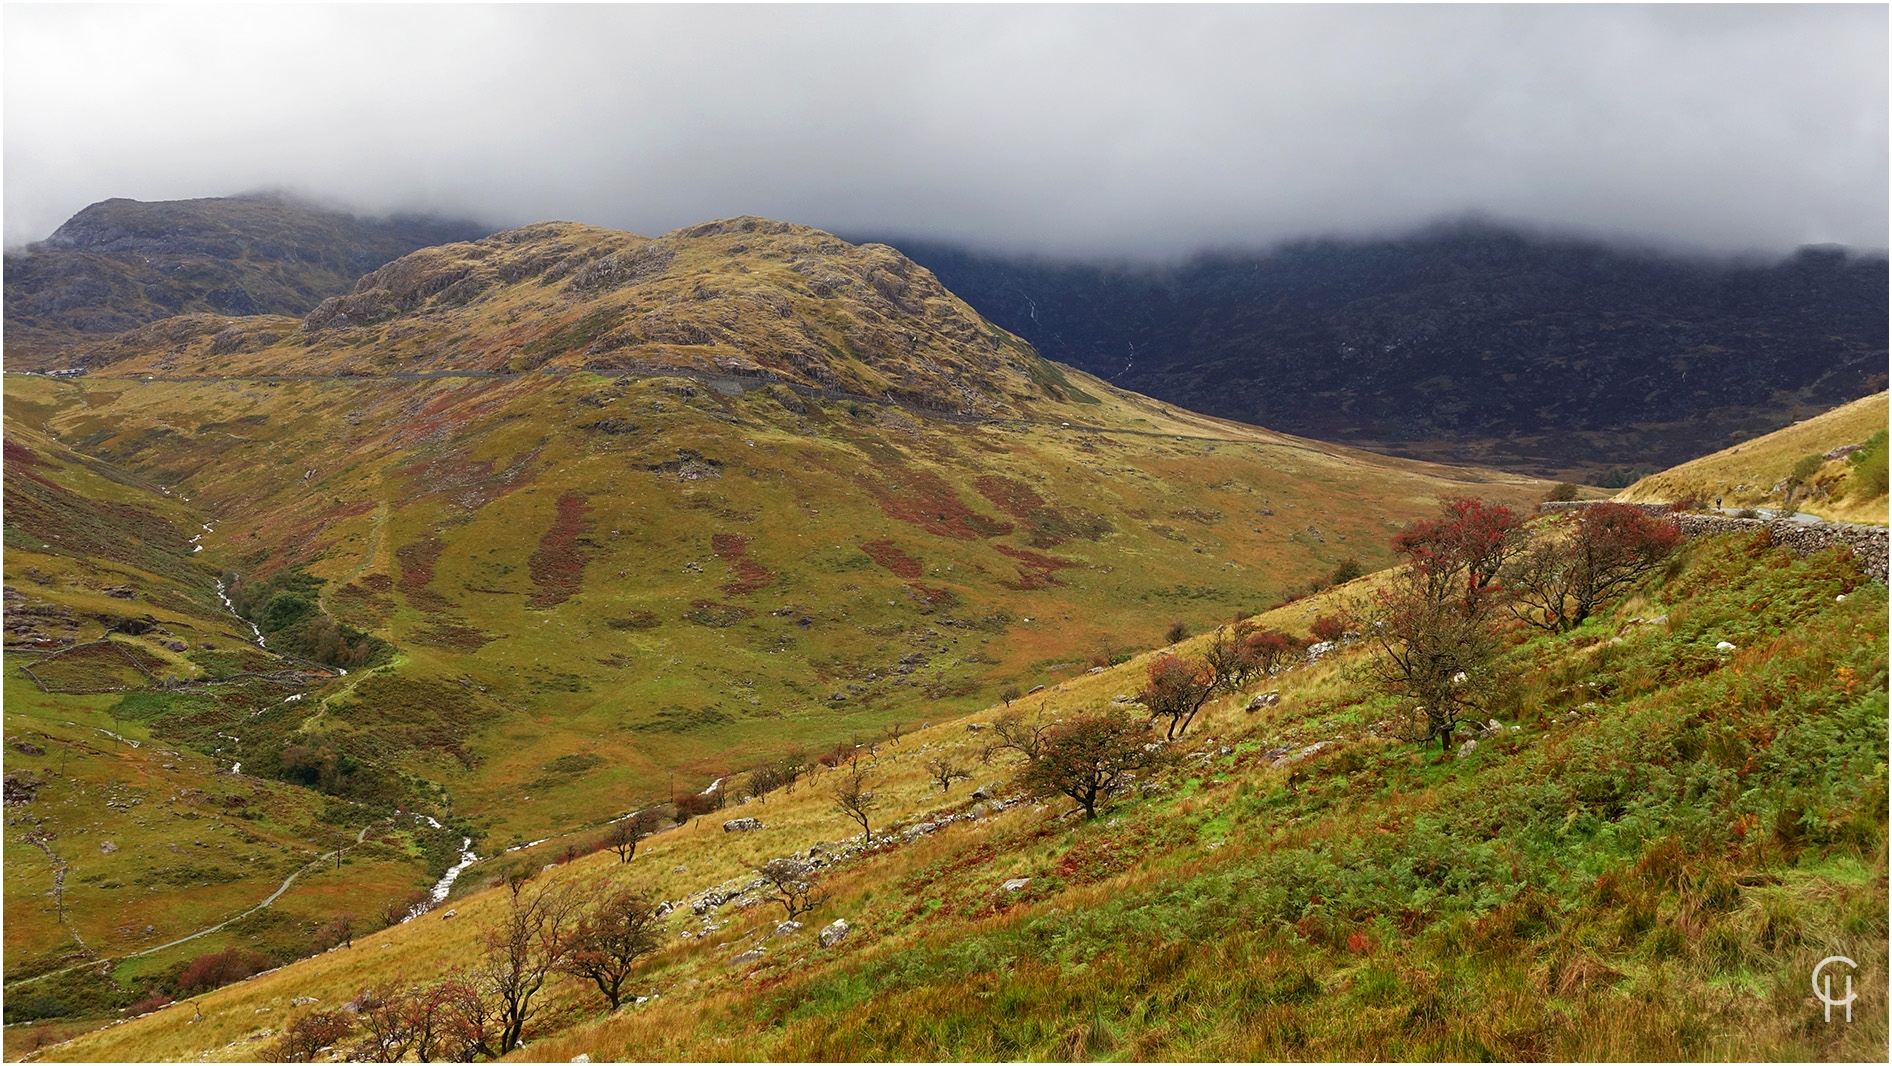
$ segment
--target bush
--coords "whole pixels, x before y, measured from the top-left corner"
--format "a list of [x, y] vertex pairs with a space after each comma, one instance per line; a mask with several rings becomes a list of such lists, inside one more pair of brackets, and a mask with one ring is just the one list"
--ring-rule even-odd
[[1340, 563], [1332, 573], [1329, 579], [1330, 585], [1341, 585], [1365, 575], [1366, 571], [1360, 560], [1356, 557], [1349, 556]]
[[1546, 502], [1565, 502], [1577, 500], [1579, 493], [1578, 485], [1568, 482], [1559, 482], [1548, 491], [1545, 497]]
[[209, 991], [253, 976], [277, 965], [274, 959], [258, 952], [235, 948], [198, 955], [177, 977], [176, 988], [183, 995], [193, 995]]
[[4, 1018], [7, 1025], [63, 1016], [69, 1012], [66, 1004], [57, 998], [45, 993], [20, 997], [6, 997], [4, 1004]]
[[1186, 639], [1190, 634], [1187, 624], [1179, 619], [1171, 623], [1165, 632], [1165, 639], [1167, 644], [1174, 644]]
[[1880, 429], [1857, 450], [1847, 457], [1850, 483], [1847, 487], [1847, 494], [1859, 500], [1868, 500], [1887, 495], [1888, 489], [1888, 432]]
[[1317, 617], [1312, 625], [1311, 630], [1316, 640], [1324, 642], [1334, 642], [1339, 640], [1349, 627], [1347, 618], [1336, 614], [1325, 614]]

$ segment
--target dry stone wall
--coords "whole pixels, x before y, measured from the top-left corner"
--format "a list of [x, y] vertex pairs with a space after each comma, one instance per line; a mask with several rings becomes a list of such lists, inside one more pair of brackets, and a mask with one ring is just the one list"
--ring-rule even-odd
[[[1678, 513], [1674, 515], [1684, 536], [1697, 537], [1767, 530], [1774, 543], [1802, 556], [1841, 545], [1851, 549], [1865, 572], [1883, 583], [1888, 581], [1888, 531], [1886, 527], [1846, 523], [1803, 523], [1785, 519], [1742, 518], [1715, 514]], [[1538, 509], [1544, 512], [1573, 510], [1595, 505], [1598, 501], [1562, 501], [1540, 504]], [[1656, 515], [1669, 513], [1669, 506], [1662, 504], [1626, 504]]]

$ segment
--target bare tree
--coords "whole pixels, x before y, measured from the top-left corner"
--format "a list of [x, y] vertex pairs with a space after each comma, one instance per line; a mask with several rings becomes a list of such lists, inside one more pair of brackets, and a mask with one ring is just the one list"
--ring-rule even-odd
[[645, 809], [611, 823], [607, 828], [602, 845], [617, 854], [621, 863], [628, 863], [634, 855], [638, 842], [657, 831], [662, 826], [663, 816], [655, 809]]
[[1016, 684], [1009, 684], [1000, 691], [1000, 697], [1005, 706], [1009, 708], [1012, 702], [1023, 695], [1021, 688]]
[[1044, 714], [1043, 704], [1030, 719], [1021, 710], [1009, 709], [1001, 713], [994, 721], [992, 728], [994, 739], [989, 743], [988, 752], [1011, 750], [1029, 760], [1035, 758], [1046, 734], [1051, 727]]
[[799, 746], [793, 746], [786, 751], [777, 763], [777, 768], [783, 787], [787, 793], [792, 794], [795, 786], [801, 776], [807, 772], [809, 761], [805, 751]]
[[1566, 632], [1579, 626], [1597, 609], [1667, 558], [1684, 539], [1675, 519], [1650, 515], [1639, 508], [1605, 502], [1584, 509], [1562, 529], [1539, 534], [1503, 571], [1514, 598], [1510, 605], [1513, 615], [1530, 625], [1556, 632]]
[[625, 888], [613, 891], [606, 880], [594, 885], [591, 894], [603, 897], [596, 909], [578, 919], [559, 964], [561, 972], [593, 983], [615, 1011], [620, 1004], [624, 985], [637, 961], [659, 946], [656, 931], [658, 900], [647, 890]]
[[494, 999], [499, 1056], [513, 1051], [532, 1015], [534, 998], [563, 959], [578, 912], [576, 897], [566, 888], [548, 886], [528, 895], [522, 882], [511, 882], [507, 910], [498, 923], [484, 932], [481, 958], [473, 976]]
[[744, 794], [759, 801], [766, 802], [766, 794], [781, 786], [781, 781], [778, 768], [773, 764], [766, 764], [757, 767], [749, 773], [744, 783]]
[[813, 868], [805, 863], [790, 858], [776, 858], [755, 869], [756, 873], [767, 882], [766, 889], [785, 909], [787, 918], [791, 920], [802, 914], [813, 911], [827, 900], [829, 894], [813, 880]]
[[929, 775], [941, 788], [943, 792], [948, 792], [954, 780], [970, 779], [970, 772], [948, 752], [926, 761], [923, 765]]
[[1063, 794], [1079, 804], [1087, 819], [1095, 817], [1099, 801], [1130, 772], [1153, 765], [1160, 756], [1160, 749], [1152, 752], [1150, 725], [1137, 723], [1115, 712], [1096, 712], [1076, 718], [1052, 728], [1038, 754], [1025, 769], [1020, 780], [1039, 795]]
[[885, 728], [883, 732], [890, 745], [896, 746], [901, 737], [912, 731], [907, 724], [896, 721]]
[[871, 842], [870, 815], [879, 806], [871, 787], [873, 781], [867, 770], [855, 761], [830, 784], [830, 791], [837, 809], [863, 827], [863, 842]]

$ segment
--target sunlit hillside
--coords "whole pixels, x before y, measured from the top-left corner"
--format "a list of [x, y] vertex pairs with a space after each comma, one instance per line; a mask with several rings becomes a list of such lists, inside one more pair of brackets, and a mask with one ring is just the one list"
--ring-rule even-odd
[[[662, 922], [662, 946], [633, 972], [634, 1004], [610, 1014], [588, 985], [556, 978], [541, 999], [517, 1059], [847, 1059], [1334, 1058], [1511, 1059], [1882, 1058], [1887, 1037], [1881, 1012], [1826, 1026], [1806, 986], [1814, 962], [1837, 952], [1862, 961], [1854, 987], [1864, 1002], [1883, 1002], [1886, 952], [1886, 592], [1839, 553], [1795, 558], [1739, 536], [1693, 542], [1590, 623], [1567, 635], [1519, 635], [1505, 656], [1516, 681], [1474, 743], [1447, 755], [1403, 736], [1400, 705], [1365, 683], [1371, 640], [1252, 683], [1213, 704], [1176, 746], [1177, 761], [1117, 793], [1091, 822], [1060, 797], [1023, 795], [1014, 753], [981, 757], [1002, 707], [879, 743], [864, 759], [879, 795], [874, 851], [849, 857], [860, 830], [833, 807], [834, 770], [647, 840], [629, 865], [604, 852], [539, 871], [525, 893], [607, 884], [644, 886], [679, 904]], [[289, 1021], [351, 1001], [372, 984], [427, 982], [478, 959], [480, 933], [503, 915], [509, 894], [498, 887], [338, 950], [48, 1050], [44, 1059], [251, 1059], [270, 1053]], [[717, 905], [769, 857], [837, 855], [819, 877], [830, 898], [792, 927], [754, 892]], [[1015, 709], [1056, 719], [1122, 703], [1147, 677], [1148, 654], [1018, 700]], [[1363, 612], [1383, 574], [1260, 616], [1256, 623], [1302, 631], [1310, 616]], [[970, 773], [942, 790], [927, 769], [943, 757]], [[549, 844], [514, 865], [532, 871], [559, 857]], [[719, 823], [743, 815], [763, 826], [729, 833]], [[1187, 657], [1207, 648], [1199, 637], [1172, 650]], [[839, 919], [847, 936], [819, 942]]]
[[[1712, 506], [1718, 498], [1724, 508], [1784, 508], [1797, 463], [1808, 465], [1794, 489], [1793, 509], [1837, 521], [1886, 524], [1887, 511], [1885, 435], [1888, 421], [1888, 394], [1882, 391], [1787, 427], [1642, 479], [1615, 497], [1627, 501], [1673, 502], [1692, 498]], [[1849, 446], [1859, 447], [1863, 455], [1837, 454]]]

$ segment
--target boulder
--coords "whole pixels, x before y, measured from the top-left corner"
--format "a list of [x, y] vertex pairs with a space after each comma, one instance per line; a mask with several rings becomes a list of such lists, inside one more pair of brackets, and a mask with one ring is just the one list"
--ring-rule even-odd
[[837, 919], [818, 934], [818, 940], [821, 946], [825, 948], [832, 947], [842, 942], [848, 935], [850, 931], [849, 925], [842, 919]]
[[1009, 879], [1002, 883], [1001, 887], [1004, 891], [1011, 892], [1017, 892], [1029, 885], [1031, 878], [1026, 877]]
[[765, 827], [760, 820], [752, 817], [744, 817], [725, 821], [723, 825], [724, 832], [743, 832], [759, 830]]
[[1252, 713], [1261, 709], [1278, 705], [1280, 701], [1279, 692], [1271, 691], [1254, 696], [1245, 707], [1245, 711]]
[[1339, 646], [1336, 642], [1322, 641], [1309, 646], [1306, 651], [1306, 662], [1310, 664], [1316, 663], [1323, 657], [1336, 650]]
[[765, 949], [760, 946], [732, 957], [728, 965], [735, 966], [760, 961], [766, 954]]
[[1456, 758], [1463, 759], [1471, 755], [1477, 748], [1477, 740], [1466, 740], [1458, 749]]
[[792, 920], [780, 922], [772, 934], [772, 938], [790, 935], [803, 928], [803, 923]]

